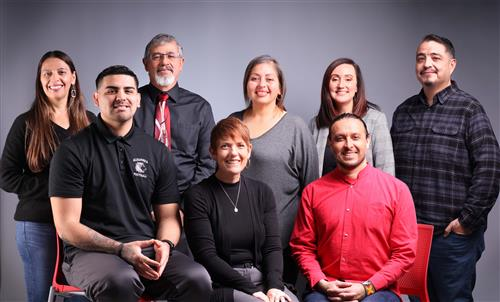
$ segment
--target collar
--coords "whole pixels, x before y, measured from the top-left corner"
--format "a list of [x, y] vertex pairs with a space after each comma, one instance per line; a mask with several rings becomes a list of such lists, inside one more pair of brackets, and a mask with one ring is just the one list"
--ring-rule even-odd
[[[157, 98], [159, 94], [163, 92], [163, 91], [159, 89], [150, 83], [146, 86], [147, 92], [148, 93], [153, 103], [156, 103]], [[177, 82], [176, 85], [168, 91], [165, 91], [168, 93], [169, 97], [168, 102], [172, 101], [177, 103], [179, 100], [179, 86]]]
[[368, 162], [366, 166], [366, 167], [361, 170], [358, 174], [358, 178], [354, 179], [347, 177], [344, 173], [343, 174], [339, 168], [335, 168], [333, 172], [332, 171], [332, 176], [338, 180], [348, 185], [354, 185], [359, 181], [365, 177], [370, 172], [372, 168]]
[[108, 144], [115, 143], [116, 141], [120, 141], [128, 145], [131, 145], [129, 141], [131, 137], [132, 137], [135, 130], [135, 126], [133, 122], [131, 130], [123, 137], [116, 136], [111, 132], [109, 128], [102, 119], [100, 113], [99, 113], [95, 122], [98, 132], [104, 137]]
[[[454, 94], [459, 89], [455, 81], [453, 80], [452, 80], [450, 85], [445, 88], [439, 92], [434, 96], [433, 102], [432, 106], [438, 102], [442, 105], [443, 104], [448, 100], [450, 96]], [[427, 106], [426, 97], [423, 90], [422, 88], [419, 94], [419, 100], [424, 104]]]

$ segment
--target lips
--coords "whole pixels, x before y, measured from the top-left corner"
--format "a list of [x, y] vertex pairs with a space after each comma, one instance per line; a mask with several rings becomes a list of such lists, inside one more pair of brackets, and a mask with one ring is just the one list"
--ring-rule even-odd
[[55, 85], [48, 85], [48, 89], [53, 91], [57, 91], [63, 88], [65, 86], [61, 84], [57, 84]]

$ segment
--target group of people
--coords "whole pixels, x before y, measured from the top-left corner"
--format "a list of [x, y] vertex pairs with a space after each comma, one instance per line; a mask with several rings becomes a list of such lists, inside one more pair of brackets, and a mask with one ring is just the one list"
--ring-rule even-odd
[[200, 96], [178, 86], [184, 60], [181, 44], [171, 34], [158, 34], [147, 44], [142, 62], [151, 82], [140, 88], [136, 74], [123, 64], [107, 67], [97, 77], [93, 100], [99, 109], [98, 117], [86, 111], [73, 61], [63, 51], [48, 51], [40, 60], [37, 73], [35, 101], [29, 111], [19, 116], [11, 126], [0, 163], [1, 187], [20, 196], [15, 215], [17, 246], [22, 259], [29, 302], [46, 300], [55, 262], [56, 232], [64, 242], [63, 271], [69, 283], [82, 289], [91, 301], [136, 301], [141, 297], [174, 301], [300, 301], [293, 288], [300, 270], [308, 281], [302, 297], [304, 301], [400, 301], [397, 281], [416, 259], [417, 222], [435, 225], [428, 279], [431, 301], [472, 301], [476, 264], [483, 251], [487, 216], [499, 194], [500, 150], [487, 115], [476, 99], [459, 89], [451, 77], [456, 65], [454, 46], [448, 39], [433, 34], [425, 36], [418, 46], [416, 56], [416, 75], [422, 86], [421, 92], [402, 103], [394, 112], [391, 130], [379, 106], [367, 101], [361, 69], [352, 59], [338, 58], [327, 67], [322, 81], [320, 110], [308, 125], [285, 109], [286, 82], [277, 59], [264, 55], [250, 60], [243, 77], [243, 94], [248, 107], [215, 124], [210, 104]]

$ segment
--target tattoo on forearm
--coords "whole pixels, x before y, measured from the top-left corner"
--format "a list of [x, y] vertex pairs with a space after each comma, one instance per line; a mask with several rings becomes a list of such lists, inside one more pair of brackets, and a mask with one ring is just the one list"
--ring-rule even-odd
[[75, 242], [75, 246], [82, 249], [86, 250], [99, 251], [110, 253], [116, 253], [119, 248], [120, 243], [97, 232], [89, 228], [87, 231], [87, 240], [83, 242]]

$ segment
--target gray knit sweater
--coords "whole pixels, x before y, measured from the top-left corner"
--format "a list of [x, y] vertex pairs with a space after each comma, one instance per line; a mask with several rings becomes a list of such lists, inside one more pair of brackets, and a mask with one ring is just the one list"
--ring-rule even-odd
[[[304, 121], [299, 117], [286, 113], [276, 125], [260, 136], [251, 140], [253, 147], [249, 164], [243, 173], [247, 176], [263, 182], [270, 186], [275, 196], [282, 244], [283, 248], [287, 247], [295, 219], [302, 191], [306, 185], [319, 177], [318, 170], [318, 159], [313, 139]], [[242, 119], [243, 111], [232, 113], [232, 116]]]

